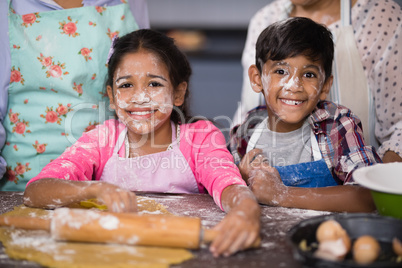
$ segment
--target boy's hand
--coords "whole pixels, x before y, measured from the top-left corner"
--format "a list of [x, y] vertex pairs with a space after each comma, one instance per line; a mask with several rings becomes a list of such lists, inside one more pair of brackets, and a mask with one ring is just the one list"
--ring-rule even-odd
[[259, 202], [267, 205], [276, 206], [281, 206], [283, 202], [286, 198], [288, 189], [283, 183], [278, 172], [276, 168], [267, 166], [262, 164], [258, 167], [250, 172], [250, 177], [248, 181], [249, 183], [249, 187], [252, 191], [256, 197]]
[[123, 189], [115, 185], [108, 183], [100, 182], [92, 185], [96, 186], [95, 194], [97, 199], [102, 202], [107, 206], [109, 211], [114, 212], [137, 212], [137, 202], [135, 193], [128, 190]]
[[250, 173], [251, 171], [257, 169], [261, 168], [261, 165], [265, 166], [269, 166], [269, 165], [266, 161], [261, 149], [253, 149], [245, 155], [244, 156], [241, 161], [239, 165], [239, 169], [243, 179], [247, 184], [249, 184], [248, 179], [249, 181]]

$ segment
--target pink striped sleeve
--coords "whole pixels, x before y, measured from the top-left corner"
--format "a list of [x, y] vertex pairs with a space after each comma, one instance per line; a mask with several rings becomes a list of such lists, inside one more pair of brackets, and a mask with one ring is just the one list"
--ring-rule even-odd
[[44, 178], [56, 178], [68, 180], [78, 180], [82, 181], [89, 180], [99, 180], [103, 171], [104, 166], [112, 154], [117, 137], [116, 133], [116, 129], [118, 129], [118, 134], [122, 129], [121, 125], [118, 125], [117, 120], [108, 120], [103, 124], [90, 131], [85, 133], [70, 147], [65, 150], [64, 153], [44, 167], [40, 173], [29, 181], [27, 185], [32, 182]]
[[239, 171], [233, 160], [233, 157], [227, 149], [225, 139], [220, 130], [208, 121], [198, 121], [198, 122], [181, 126], [181, 135], [180, 148], [183, 154], [186, 158], [194, 174], [199, 186], [200, 192], [205, 188], [214, 199], [215, 203], [223, 210], [221, 203], [221, 194], [226, 187], [236, 184], [243, 185], [247, 185], [242, 179]]

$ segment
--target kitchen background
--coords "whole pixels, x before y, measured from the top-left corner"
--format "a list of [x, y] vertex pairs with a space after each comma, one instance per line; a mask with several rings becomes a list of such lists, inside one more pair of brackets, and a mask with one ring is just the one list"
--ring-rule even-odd
[[[193, 71], [190, 87], [190, 108], [193, 116], [202, 116], [215, 120], [227, 139], [228, 138], [230, 125], [240, 99], [242, 82], [242, 75], [241, 56], [246, 37], [249, 20], [259, 9], [273, 0], [204, 0], [200, 1], [186, 0], [148, 0], [151, 28], [164, 32], [175, 38], [185, 51], [189, 58]], [[402, 5], [402, 0], [396, 0], [398, 4]]]

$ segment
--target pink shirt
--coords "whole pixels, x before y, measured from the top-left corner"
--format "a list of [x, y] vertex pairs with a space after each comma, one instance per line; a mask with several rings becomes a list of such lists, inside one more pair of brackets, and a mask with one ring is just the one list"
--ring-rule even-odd
[[[180, 138], [180, 149], [187, 161], [196, 179], [200, 193], [207, 191], [214, 199], [217, 205], [221, 207], [221, 194], [226, 187], [235, 184], [246, 185], [242, 179], [238, 169], [233, 161], [233, 157], [227, 149], [225, 139], [222, 133], [211, 122], [202, 120], [194, 123], [181, 125]], [[83, 134], [83, 136], [73, 145], [65, 150], [62, 155], [45, 166], [41, 172], [35, 177], [30, 180], [27, 185], [32, 182], [44, 178], [58, 178], [68, 180], [78, 180], [82, 181], [93, 180], [99, 180], [102, 174], [104, 166], [111, 156], [119, 135], [126, 126], [120, 122], [113, 119], [106, 121], [92, 130]], [[125, 157], [125, 151], [123, 145], [119, 152], [119, 157]]]

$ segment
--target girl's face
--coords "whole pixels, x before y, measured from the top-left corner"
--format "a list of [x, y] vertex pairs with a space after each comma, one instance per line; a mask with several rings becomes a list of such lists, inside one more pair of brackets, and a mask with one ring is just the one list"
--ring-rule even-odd
[[109, 85], [107, 88], [108, 95], [110, 99], [110, 108], [115, 109], [118, 117], [128, 128], [129, 133], [142, 135], [154, 132], [161, 128], [170, 126], [170, 116], [174, 105], [181, 106], [180, 98], [175, 97], [173, 85], [172, 85], [167, 67], [154, 53], [146, 50], [141, 50], [135, 53], [130, 53], [124, 56], [121, 62], [116, 69], [113, 80], [113, 89]]
[[[312, 61], [303, 55], [298, 56], [278, 61], [269, 60], [264, 64], [261, 77], [259, 74], [258, 69], [254, 66], [257, 71], [257, 76], [252, 76], [258, 80], [251, 80], [253, 89], [258, 92], [263, 92], [266, 102], [269, 118], [270, 125], [276, 127], [272, 130], [279, 132], [287, 132], [295, 130], [302, 126], [306, 117], [314, 110], [319, 100], [325, 100], [333, 79], [329, 78], [325, 83], [325, 73], [320, 63]], [[249, 68], [252, 72], [252, 67]]]

